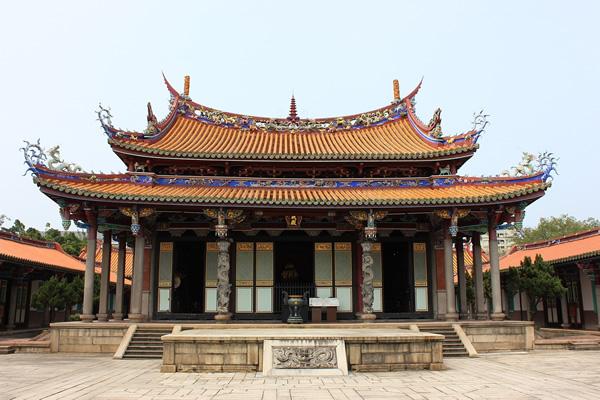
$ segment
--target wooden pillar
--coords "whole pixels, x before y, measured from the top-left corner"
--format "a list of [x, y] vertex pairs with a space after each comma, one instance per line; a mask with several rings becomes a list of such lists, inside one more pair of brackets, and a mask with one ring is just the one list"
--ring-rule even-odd
[[92, 322], [95, 318], [93, 311], [94, 283], [95, 271], [95, 259], [97, 244], [97, 227], [95, 217], [91, 212], [90, 215], [90, 219], [88, 222], [89, 226], [87, 234], [87, 253], [85, 270], [84, 281], [83, 308], [80, 318], [83, 322]]
[[449, 228], [449, 220], [444, 220], [443, 228], [444, 242], [444, 267], [446, 290], [446, 311], [445, 318], [446, 320], [455, 321], [459, 318], [456, 312], [456, 306], [454, 282], [453, 269], [453, 259], [452, 238], [448, 228]]
[[123, 310], [123, 306], [124, 302], [123, 298], [124, 284], [124, 274], [126, 259], [126, 234], [122, 232], [119, 236], [119, 245], [117, 265], [116, 282], [115, 309], [113, 316], [115, 320], [122, 320], [124, 315]]
[[17, 297], [18, 287], [21, 280], [13, 279], [11, 283], [9, 303], [8, 304], [8, 319], [6, 327], [8, 330], [12, 330], [16, 328], [15, 320], [16, 314]]
[[98, 321], [108, 321], [108, 305], [110, 274], [110, 268], [112, 248], [111, 237], [111, 231], [109, 230], [104, 232], [102, 250], [102, 258], [101, 275], [100, 292], [99, 307], [97, 317]]
[[505, 316], [502, 310], [502, 304], [501, 289], [499, 265], [499, 258], [496, 227], [495, 228], [495, 223], [490, 217], [488, 226], [489, 244], [489, 254], [490, 262], [491, 280], [492, 298], [493, 308], [491, 316], [491, 320], [503, 320]]
[[145, 239], [142, 231], [135, 238], [134, 260], [133, 271], [131, 295], [131, 301], [130, 312], [128, 316], [132, 322], [143, 322], [142, 305], [143, 273], [144, 265]]
[[460, 310], [460, 318], [463, 319], [468, 317], [468, 307], [466, 285], [466, 276], [464, 259], [463, 236], [461, 233], [458, 233], [456, 237], [455, 247], [456, 251], [457, 266], [458, 284], [459, 288]]
[[484, 300], [484, 295], [482, 263], [481, 236], [480, 232], [474, 232], [472, 237], [473, 253], [473, 277], [475, 289], [477, 320], [484, 320], [488, 318]]

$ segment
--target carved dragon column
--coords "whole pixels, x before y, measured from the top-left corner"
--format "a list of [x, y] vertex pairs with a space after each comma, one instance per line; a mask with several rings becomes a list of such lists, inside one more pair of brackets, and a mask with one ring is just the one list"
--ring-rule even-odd
[[228, 231], [228, 226], [225, 222], [225, 214], [221, 208], [217, 214], [217, 224], [215, 227], [216, 234], [218, 238], [217, 243], [219, 250], [217, 264], [217, 315], [215, 315], [215, 320], [220, 321], [230, 321], [232, 314], [229, 309], [231, 290], [231, 284], [229, 281], [230, 261], [229, 248], [232, 241], [227, 239]]
[[87, 241], [87, 252], [84, 281], [83, 308], [79, 318], [84, 322], [92, 322], [95, 318], [93, 311], [94, 283], [96, 246], [97, 232], [97, 217], [95, 212], [90, 209], [85, 209], [88, 224]]
[[225, 239], [220, 239], [216, 241], [219, 249], [217, 264], [217, 315], [215, 315], [215, 320], [220, 321], [229, 321], [233, 315], [229, 312], [229, 308], [231, 289], [231, 283], [229, 283], [230, 260], [229, 249], [232, 241]]
[[[377, 229], [375, 225], [375, 220], [381, 220], [387, 216], [387, 212], [383, 211], [377, 211], [369, 210], [369, 212], [350, 212], [350, 216], [346, 219], [355, 226], [360, 227], [364, 226], [364, 239], [361, 243], [362, 249], [362, 282], [361, 286], [362, 304], [362, 312], [356, 313], [357, 318], [363, 320], [373, 320], [377, 317], [373, 312], [374, 291], [373, 278], [374, 276], [372, 266], [374, 262], [371, 254], [371, 250], [374, 242], [377, 236]], [[366, 226], [363, 225], [364, 221], [366, 222]]]
[[374, 262], [371, 254], [371, 250], [373, 246], [373, 240], [364, 240], [360, 242], [362, 249], [362, 282], [361, 286], [362, 292], [362, 298], [363, 312], [356, 314], [357, 318], [363, 320], [372, 320], [376, 319], [376, 316], [373, 312], [374, 290], [373, 279], [374, 276], [372, 266]]
[[[233, 239], [227, 239], [229, 227], [244, 220], [243, 210], [239, 209], [235, 210], [224, 210], [221, 208], [217, 209], [205, 209], [204, 214], [211, 218], [218, 219], [214, 227], [217, 238], [217, 245], [219, 250], [217, 262], [217, 313], [214, 320], [221, 321], [230, 321], [232, 314], [229, 309], [231, 290], [232, 285], [229, 280], [230, 262], [229, 248]], [[225, 222], [229, 219], [229, 225]]]

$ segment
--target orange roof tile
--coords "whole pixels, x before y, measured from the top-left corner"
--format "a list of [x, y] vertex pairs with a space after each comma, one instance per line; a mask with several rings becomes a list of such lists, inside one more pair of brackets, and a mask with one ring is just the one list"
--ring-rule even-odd
[[600, 256], [600, 228], [596, 228], [591, 230], [576, 234], [539, 242], [523, 245], [516, 245], [512, 247], [508, 254], [500, 258], [500, 269], [507, 269], [510, 267], [519, 267], [521, 262], [525, 257], [529, 257], [533, 260], [539, 253], [545, 261], [554, 264], [562, 263]]
[[428, 159], [471, 152], [479, 147], [472, 141], [463, 141], [448, 145], [428, 141], [415, 131], [408, 118], [403, 118], [376, 126], [354, 130], [345, 130], [333, 132], [287, 132], [252, 130], [244, 130], [208, 124], [186, 117], [178, 117], [172, 127], [155, 140], [130, 140], [114, 137], [109, 141], [116, 147], [159, 156], [194, 159], [284, 160], [405, 160]]
[[523, 178], [491, 178], [485, 179], [457, 177], [439, 177], [412, 179], [407, 178], [389, 179], [308, 179], [304, 180], [282, 179], [216, 178], [158, 176], [147, 174], [100, 175], [59, 173], [39, 168], [40, 176], [35, 178], [42, 191], [109, 202], [134, 201], [139, 204], [154, 204], [158, 203], [212, 205], [225, 204], [281, 206], [292, 206], [296, 207], [315, 206], [353, 207], [358, 206], [434, 206], [451, 204], [462, 205], [472, 205], [507, 201], [514, 202], [518, 199], [541, 197], [551, 182], [542, 183], [541, 174]]
[[[126, 248], [126, 252], [125, 269], [124, 273], [125, 277], [132, 278], [133, 262], [133, 254], [131, 248]], [[111, 256], [110, 261], [111, 261], [110, 270], [116, 274], [118, 265], [118, 247], [112, 246], [111, 252]], [[101, 241], [97, 241], [96, 253], [95, 260], [96, 265], [102, 265], [103, 249], [103, 244]], [[87, 259], [87, 246], [83, 248], [81, 253], [79, 257], [82, 259]]]
[[52, 242], [48, 242], [24, 238], [4, 232], [0, 232], [0, 258], [7, 261], [31, 266], [56, 270], [78, 272], [83, 273], [85, 270], [85, 264], [77, 258], [66, 253], [58, 243]]
[[[52, 270], [73, 272], [83, 274], [85, 273], [85, 260], [67, 254], [58, 243], [35, 240], [14, 235], [4, 232], [0, 232], [0, 259], [24, 265]], [[110, 282], [116, 282], [116, 274], [111, 271], [110, 278]], [[95, 271], [96, 275], [101, 273], [101, 269], [96, 266]], [[125, 279], [125, 285], [130, 285], [129, 281]]]

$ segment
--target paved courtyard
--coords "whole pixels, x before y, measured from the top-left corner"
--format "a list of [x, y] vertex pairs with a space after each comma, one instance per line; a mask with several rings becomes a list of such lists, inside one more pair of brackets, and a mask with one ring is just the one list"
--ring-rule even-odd
[[160, 373], [161, 360], [114, 360], [108, 356], [99, 356], [60, 354], [22, 354], [0, 355], [0, 400], [15, 399], [274, 399], [312, 400], [329, 399], [590, 399], [600, 399], [600, 351], [578, 351], [559, 350], [491, 355], [483, 355], [478, 359], [460, 358], [445, 358], [446, 371], [417, 371], [374, 373], [356, 373], [346, 377], [313, 377], [265, 378], [259, 373]]

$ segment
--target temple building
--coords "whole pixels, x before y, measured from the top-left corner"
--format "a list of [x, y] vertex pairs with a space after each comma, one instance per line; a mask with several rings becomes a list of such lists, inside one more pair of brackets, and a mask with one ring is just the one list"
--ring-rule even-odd
[[[453, 271], [453, 244], [471, 238], [480, 318], [488, 318], [483, 309], [480, 233], [488, 233], [493, 295], [491, 319], [503, 319], [496, 228], [508, 224], [521, 225], [525, 208], [546, 193], [555, 164], [549, 153], [535, 157], [526, 153], [514, 173], [493, 177], [466, 177], [457, 172], [475, 153], [487, 121], [483, 113], [474, 116], [473, 126], [465, 133], [447, 136], [442, 130], [439, 108], [427, 124], [414, 113], [419, 86], [402, 98], [395, 80], [392, 103], [371, 112], [335, 118], [305, 119], [299, 117], [293, 97], [288, 118], [264, 118], [219, 111], [194, 102], [190, 96], [188, 76], [182, 94], [165, 80], [170, 96], [170, 108], [166, 118], [159, 120], [148, 103], [147, 128], [142, 132], [122, 131], [113, 125], [111, 112], [101, 107], [98, 115], [112, 151], [124, 162], [128, 172], [116, 174], [87, 173], [61, 159], [56, 146], [45, 154], [39, 143], [27, 143], [24, 156], [38, 188], [58, 205], [66, 229], [72, 221], [88, 230], [88, 253], [94, 253], [97, 232], [103, 232], [105, 238], [118, 238], [123, 249], [129, 242], [134, 254], [131, 299], [126, 317], [131, 321], [193, 319], [280, 319], [286, 313], [281, 301], [286, 294], [338, 299], [338, 319], [458, 319]], [[107, 313], [107, 304], [101, 304], [98, 316], [92, 313], [93, 283], [93, 258], [88, 258], [82, 321], [124, 317]], [[459, 279], [464, 279], [464, 261], [459, 260]]]

